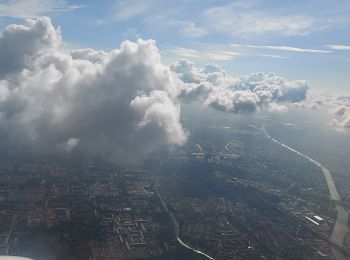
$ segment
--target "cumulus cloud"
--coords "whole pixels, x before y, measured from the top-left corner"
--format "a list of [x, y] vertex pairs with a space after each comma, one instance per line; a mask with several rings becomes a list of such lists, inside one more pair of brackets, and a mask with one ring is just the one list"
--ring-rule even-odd
[[269, 103], [267, 106], [268, 111], [276, 113], [284, 113], [288, 111], [288, 107], [286, 107], [286, 106], [275, 103], [271, 102], [273, 103]]
[[334, 118], [332, 121], [332, 124], [337, 127], [345, 128], [346, 129], [350, 129], [350, 107], [344, 108], [346, 107], [337, 107], [331, 110], [331, 111], [335, 117]]
[[332, 121], [332, 125], [339, 128], [346, 129], [350, 130], [350, 97], [344, 96], [339, 96], [341, 97], [333, 98], [328, 98], [321, 104], [329, 107], [329, 112], [332, 117], [333, 117]]
[[277, 103], [292, 102], [299, 102], [305, 99], [309, 88], [307, 82], [299, 80], [291, 81], [271, 73], [267, 74], [263, 73], [256, 73], [246, 76], [235, 78], [225, 72], [220, 66], [213, 64], [209, 64], [202, 68], [195, 67], [193, 63], [187, 60], [182, 60], [177, 63], [171, 65], [170, 68], [173, 72], [177, 73], [184, 83], [180, 95], [181, 99], [187, 102], [199, 101], [201, 103], [219, 110], [235, 113], [252, 113], [265, 108], [272, 112], [287, 112], [287, 107]]
[[41, 18], [38, 23], [36, 20], [29, 19], [22, 25], [10, 25], [0, 34], [0, 77], [2, 78], [21, 71], [31, 65], [36, 56], [39, 56], [53, 48], [57, 47], [61, 40], [61, 35], [59, 29], [55, 29], [51, 24], [48, 18]]
[[2, 132], [6, 133], [6, 141], [18, 145], [30, 147], [33, 152], [62, 151], [69, 152], [75, 149], [93, 153], [101, 153], [117, 162], [131, 163], [143, 158], [160, 147], [166, 145], [182, 145], [186, 140], [187, 134], [180, 122], [180, 106], [177, 99], [179, 92], [179, 81], [168, 68], [162, 64], [159, 53], [154, 41], [139, 40], [135, 43], [127, 41], [122, 43], [119, 49], [108, 52], [91, 50], [91, 49], [67, 51], [62, 47], [60, 30], [53, 27], [49, 18], [27, 19], [23, 25], [10, 25], [0, 34], [0, 127]]
[[78, 60], [87, 60], [93, 63], [100, 63], [107, 58], [108, 54], [108, 53], [102, 50], [95, 50], [88, 48], [86, 49], [76, 49], [72, 50], [70, 54], [71, 54], [72, 58]]
[[337, 96], [339, 97], [331, 96], [327, 96], [309, 95], [306, 101], [296, 105], [306, 108], [313, 109], [317, 110], [321, 108], [325, 108], [328, 112], [328, 113], [331, 118], [331, 125], [339, 130], [350, 130], [350, 96]]

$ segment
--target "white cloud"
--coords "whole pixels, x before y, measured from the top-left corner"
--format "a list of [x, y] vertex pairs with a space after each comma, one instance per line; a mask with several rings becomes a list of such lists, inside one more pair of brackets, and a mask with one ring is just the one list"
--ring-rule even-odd
[[0, 77], [11, 73], [20, 72], [33, 62], [32, 58], [39, 54], [43, 54], [53, 48], [57, 47], [61, 40], [61, 35], [59, 29], [55, 29], [51, 24], [49, 18], [41, 18], [40, 23], [30, 19], [25, 21], [24, 25], [10, 25], [4, 30], [0, 36], [0, 60], [2, 61], [0, 64]]
[[125, 21], [140, 15], [146, 12], [147, 11], [155, 4], [156, 0], [145, 0], [141, 1], [135, 0], [119, 0], [121, 1], [117, 1], [117, 3], [114, 8], [114, 13], [112, 17], [113, 20], [117, 22], [121, 21]]
[[308, 34], [315, 29], [313, 19], [307, 16], [299, 15], [273, 16], [267, 14], [259, 11], [250, 10], [250, 6], [238, 6], [234, 4], [229, 5], [214, 7], [206, 9], [203, 14], [206, 25], [211, 29], [217, 32], [234, 35], [250, 35], [248, 34], [258, 35], [268, 33], [276, 33], [288, 36], [299, 35], [304, 35]]
[[68, 51], [62, 46], [60, 31], [53, 27], [49, 18], [40, 18], [32, 20], [27, 20], [24, 25], [10, 25], [0, 35], [0, 58], [1, 62], [0, 71], [0, 129], [7, 134], [6, 143], [28, 146], [34, 152], [70, 151], [74, 150], [95, 153], [102, 153], [116, 162], [131, 163], [142, 159], [149, 154], [163, 146], [181, 145], [186, 141], [187, 135], [180, 122], [180, 107], [177, 97], [179, 93], [179, 81], [161, 61], [159, 52], [152, 40], [145, 41], [139, 40], [135, 43], [127, 41], [122, 43], [120, 48], [110, 52], [96, 51], [90, 49]]
[[183, 35], [187, 37], [194, 38], [200, 37], [208, 34], [208, 32], [206, 29], [199, 27], [193, 22], [186, 21], [188, 22], [181, 22], [182, 30]]
[[297, 80], [295, 81], [289, 81], [272, 73], [267, 74], [261, 73], [256, 73], [246, 76], [235, 78], [228, 74], [220, 67], [214, 64], [207, 65], [203, 68], [196, 68], [193, 63], [187, 60], [182, 60], [177, 63], [170, 66], [170, 69], [179, 75], [183, 82], [182, 89], [180, 96], [184, 102], [199, 102], [206, 106], [210, 106], [219, 110], [235, 113], [252, 113], [261, 109], [266, 109], [271, 112], [285, 112], [289, 109], [278, 103], [291, 102], [298, 102], [305, 100], [308, 89], [308, 84], [304, 81]]
[[[179, 59], [183, 59], [183, 58], [196, 61], [207, 62], [228, 61], [233, 60], [239, 57], [253, 57], [258, 58], [281, 59], [288, 59], [288, 57], [280, 55], [268, 54], [263, 54], [252, 52], [250, 52], [240, 47], [245, 47], [248, 45], [229, 44], [231, 45], [220, 44], [214, 45], [216, 44], [198, 44], [195, 48], [191, 48], [175, 47], [171, 49], [167, 50], [168, 54], [174, 54]], [[239, 47], [239, 51], [236, 51], [235, 47]]]
[[236, 52], [230, 51], [212, 51], [205, 54], [206, 56], [213, 60], [220, 61], [224, 61], [231, 60], [240, 55], [242, 54]]
[[[265, 49], [281, 51], [294, 52], [313, 53], [330, 53], [333, 52], [328, 50], [312, 49], [302, 48], [287, 46], [282, 46], [264, 45], [241, 45], [241, 46], [250, 48]], [[238, 45], [233, 45], [236, 46]]]
[[217, 48], [211, 48], [209, 47], [205, 49], [207, 50], [199, 50], [191, 48], [175, 47], [169, 51], [175, 54], [181, 58], [187, 58], [193, 60], [206, 60], [221, 61], [225, 61], [232, 60], [237, 57], [244, 54], [241, 53], [228, 50], [220, 50]]
[[181, 60], [175, 64], [171, 64], [170, 67], [171, 70], [179, 75], [180, 78], [186, 83], [199, 83], [205, 80], [206, 76], [205, 77], [205, 73], [203, 73], [201, 69], [195, 67], [193, 63], [186, 59]]
[[350, 50], [350, 45], [327, 45], [327, 47], [333, 50]]
[[7, 0], [0, 4], [0, 16], [19, 18], [34, 18], [46, 13], [54, 12], [67, 11], [71, 11], [75, 9], [81, 6], [67, 4], [69, 3], [63, 0], [54, 1], [56, 0], [24, 0], [26, 1], [20, 0]]
[[233, 91], [229, 89], [224, 89], [226, 90], [215, 91], [208, 96], [204, 101], [204, 105], [210, 106], [216, 109], [223, 111], [235, 113], [253, 113], [257, 111], [258, 107], [259, 97], [255, 93], [248, 91], [244, 91], [236, 90], [238, 91]]
[[350, 130], [350, 97], [346, 96], [340, 96], [336, 98], [328, 98], [326, 102], [324, 102], [325, 105], [329, 107], [329, 111], [332, 116], [334, 117], [332, 122], [335, 126]]
[[174, 32], [178, 33], [182, 36], [188, 38], [198, 38], [206, 35], [209, 33], [203, 26], [199, 26], [199, 22], [192, 20], [179, 20], [178, 17], [179, 13], [176, 13], [177, 16], [174, 17], [174, 13], [168, 10], [171, 14], [167, 13], [167, 10], [160, 15], [155, 15], [147, 17], [144, 21], [146, 25], [152, 28], [152, 30], [167, 31], [174, 33]]
[[265, 54], [261, 54], [256, 56], [269, 58], [276, 59], [288, 59], [288, 57], [279, 55]]
[[288, 107], [272, 102], [267, 105], [267, 109], [269, 112], [278, 113], [286, 113], [288, 111]]
[[342, 104], [336, 104], [339, 102], [334, 102], [330, 104], [329, 114], [333, 116], [332, 122], [331, 122], [333, 126], [343, 129], [347, 129], [350, 130], [350, 101], [343, 101]]
[[307, 99], [303, 102], [297, 105], [299, 106], [312, 109], [318, 109], [322, 107], [326, 108], [331, 118], [331, 125], [335, 127], [336, 129], [341, 130], [350, 130], [350, 96], [341, 96], [337, 97], [331, 96], [321, 96], [309, 95]]
[[75, 49], [71, 51], [71, 55], [73, 59], [87, 60], [92, 62], [95, 63], [102, 62], [107, 58], [108, 54], [108, 53], [102, 50], [99, 50], [99, 51], [88, 48], [89, 49]]
[[58, 149], [61, 149], [66, 152], [69, 153], [79, 144], [80, 140], [79, 138], [72, 138], [68, 139], [66, 142], [59, 144], [58, 145]]
[[179, 56], [187, 58], [192, 58], [197, 59], [195, 58], [200, 58], [201, 56], [200, 52], [196, 50], [191, 48], [175, 47], [169, 51]]

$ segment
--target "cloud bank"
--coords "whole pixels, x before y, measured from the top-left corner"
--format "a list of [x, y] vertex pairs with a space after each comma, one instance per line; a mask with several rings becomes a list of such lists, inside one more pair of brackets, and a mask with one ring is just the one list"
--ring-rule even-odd
[[90, 50], [92, 49], [67, 51], [62, 47], [60, 30], [53, 27], [49, 18], [44, 17], [35, 19], [27, 19], [23, 25], [11, 25], [5, 28], [0, 37], [0, 130], [5, 137], [4, 142], [29, 147], [31, 151], [51, 152], [62, 151], [68, 152], [77, 149], [94, 153], [101, 153], [117, 162], [127, 163], [140, 160], [160, 147], [166, 145], [181, 145], [186, 141], [187, 135], [180, 122], [180, 107], [177, 97], [179, 93], [178, 80], [162, 62], [154, 41], [123, 42], [119, 48], [109, 52]]
[[246, 76], [235, 78], [228, 74], [220, 67], [214, 64], [209, 64], [202, 68], [195, 67], [193, 63], [187, 60], [182, 60], [177, 63], [170, 66], [170, 68], [173, 72], [177, 73], [184, 83], [179, 97], [186, 102], [198, 101], [203, 104], [214, 108], [223, 111], [235, 113], [253, 113], [262, 109], [266, 109], [272, 112], [285, 112], [289, 109], [281, 103], [288, 102], [299, 102], [306, 99], [307, 92], [309, 87], [306, 81], [297, 80], [291, 81], [271, 73], [267, 74], [263, 73], [256, 73]]
[[[215, 109], [231, 113], [252, 113], [262, 110], [280, 113], [288, 111], [286, 103], [296, 103], [305, 102], [309, 87], [306, 81], [299, 80], [291, 81], [271, 73], [255, 73], [245, 76], [233, 77], [216, 64], [208, 64], [201, 69], [185, 59], [168, 66], [163, 64], [158, 50], [152, 40], [132, 42], [124, 41], [119, 48], [108, 52], [90, 49], [79, 49], [69, 50], [63, 47], [60, 30], [52, 25], [48, 17], [25, 20], [24, 25], [8, 25], [0, 35], [0, 134], [4, 143], [27, 149], [32, 152], [60, 152], [67, 153], [77, 150], [93, 154], [100, 153], [118, 163], [133, 163], [141, 160], [161, 147], [185, 144], [188, 135], [180, 122], [180, 102], [197, 102]], [[350, 100], [346, 96], [331, 100], [314, 102], [313, 106], [318, 106], [326, 102], [334, 116], [333, 124], [340, 127], [350, 128]]]
[[314, 109], [318, 109], [322, 107], [326, 108], [331, 119], [331, 125], [339, 130], [350, 130], [350, 96], [340, 96], [336, 97], [332, 96], [310, 96], [301, 106], [308, 108]]

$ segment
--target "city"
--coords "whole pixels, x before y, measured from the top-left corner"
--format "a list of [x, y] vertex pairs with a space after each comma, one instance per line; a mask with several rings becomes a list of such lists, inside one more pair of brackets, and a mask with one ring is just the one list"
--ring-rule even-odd
[[[1, 254], [19, 255], [37, 259], [182, 259], [284, 259], [288, 258], [333, 259], [332, 244], [330, 238], [337, 215], [324, 176], [318, 167], [270, 141], [260, 129], [253, 128], [248, 124], [244, 127], [208, 127], [192, 134], [190, 143], [180, 149], [150, 158], [141, 166], [125, 170], [99, 158], [73, 159], [69, 157], [38, 159], [34, 157], [17, 160], [9, 155], [1, 157], [1, 223]], [[349, 232], [341, 248], [342, 252], [349, 254]], [[221, 139], [214, 138], [219, 130]]]

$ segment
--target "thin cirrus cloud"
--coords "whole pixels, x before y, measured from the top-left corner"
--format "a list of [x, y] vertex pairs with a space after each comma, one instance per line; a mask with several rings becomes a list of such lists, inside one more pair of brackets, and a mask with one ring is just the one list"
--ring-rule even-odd
[[174, 47], [176, 48], [171, 49], [170, 52], [174, 53], [174, 54], [185, 58], [196, 59], [200, 58], [201, 55], [200, 52], [194, 49], [190, 48]]
[[292, 52], [314, 53], [330, 53], [333, 52], [329, 50], [313, 49], [303, 48], [287, 46], [283, 46], [265, 45], [240, 45], [234, 44], [231, 46], [236, 47], [244, 47], [258, 49], [264, 49], [281, 51]]
[[261, 54], [257, 56], [262, 57], [276, 59], [288, 59], [289, 57], [279, 55], [267, 54]]
[[350, 45], [327, 45], [327, 47], [333, 50], [341, 50], [339, 51], [345, 50], [349, 51], [350, 49]]
[[157, 0], [147, 0], [143, 1], [131, 0], [120, 0], [122, 1], [117, 1], [115, 5], [112, 7], [112, 13], [106, 17], [101, 19], [96, 20], [96, 25], [103, 25], [111, 23], [117, 23], [126, 22], [130, 20], [138, 17], [144, 14], [150, 10], [153, 7]]
[[126, 21], [133, 18], [138, 16], [146, 12], [155, 4], [156, 0], [147, 0], [143, 1], [129, 0], [125, 0], [123, 1], [118, 1], [114, 8], [114, 13], [112, 17], [112, 20], [116, 22], [125, 21]]
[[172, 49], [171, 48], [170, 52], [180, 57], [185, 58], [197, 60], [206, 60], [223, 61], [227, 61], [232, 60], [238, 56], [243, 55], [243, 53], [235, 52], [227, 50], [210, 50], [202, 51], [191, 48], [176, 47]]
[[152, 26], [153, 29], [156, 28], [161, 31], [170, 29], [174, 31], [178, 31], [181, 35], [187, 38], [198, 38], [206, 35], [209, 33], [204, 27], [198, 26], [198, 23], [193, 21], [188, 20], [182, 21], [174, 19], [174, 20], [161, 16], [157, 16], [159, 17], [149, 17], [145, 19], [145, 23], [146, 22], [148, 26]]
[[19, 18], [34, 18], [46, 13], [67, 11], [71, 11], [75, 9], [79, 8], [82, 6], [68, 4], [66, 1], [62, 0], [57, 1], [51, 0], [25, 0], [27, 1], [19, 0], [8, 0], [0, 4], [0, 16], [6, 17]]
[[183, 35], [187, 37], [194, 38], [200, 37], [208, 34], [208, 32], [206, 29], [199, 27], [193, 22], [188, 21], [186, 22], [180, 22], [179, 24], [182, 28], [181, 32], [182, 32]]
[[217, 6], [206, 9], [203, 13], [204, 21], [211, 30], [227, 34], [244, 36], [245, 35], [259, 35], [267, 33], [277, 33], [285, 36], [306, 35], [315, 30], [315, 23], [313, 18], [307, 16], [299, 15], [275, 16], [269, 15], [264, 12], [254, 10], [254, 9], [238, 6], [234, 4], [229, 4], [231, 5]]
[[[288, 57], [280, 55], [268, 54], [258, 54], [246, 52], [231, 51], [233, 50], [227, 46], [222, 45], [218, 46], [210, 46], [203, 45], [202, 48], [196, 49], [193, 48], [175, 47], [169, 51], [174, 54], [180, 58], [184, 58], [192, 60], [213, 61], [228, 61], [233, 60], [238, 57], [243, 57], [241, 56], [248, 57], [264, 58], [275, 59], [288, 59]], [[241, 45], [232, 45], [232, 47], [237, 47]]]

